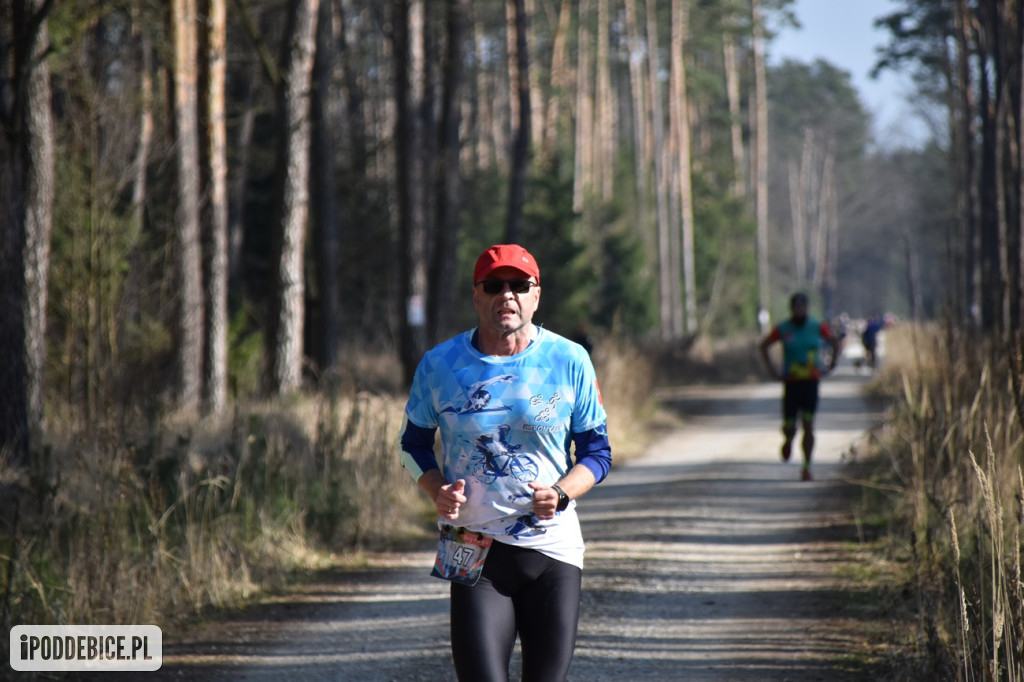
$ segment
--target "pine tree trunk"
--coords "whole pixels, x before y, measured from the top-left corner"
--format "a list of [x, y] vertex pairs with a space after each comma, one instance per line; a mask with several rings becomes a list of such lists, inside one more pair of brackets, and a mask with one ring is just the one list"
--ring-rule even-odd
[[[836, 175], [835, 146], [834, 141], [829, 147], [828, 153], [829, 159], [828, 166], [829, 170], [826, 189], [827, 223], [827, 231], [828, 237], [825, 275], [823, 279], [822, 296], [824, 314], [828, 317], [832, 317], [835, 312], [835, 295], [838, 289], [839, 245], [840, 231], [837, 182]], [[913, 292], [917, 290], [916, 284], [912, 284], [911, 290], [911, 309], [915, 309]], [[916, 274], [912, 269], [910, 276], [916, 279]]]
[[829, 231], [830, 226], [829, 199], [830, 186], [834, 181], [834, 153], [829, 144], [824, 153], [820, 180], [817, 184], [816, 208], [814, 240], [813, 277], [813, 286], [815, 290], [821, 291], [825, 285], [828, 275], [828, 247], [830, 238]]
[[792, 235], [794, 250], [795, 274], [797, 282], [803, 282], [805, 275], [806, 264], [803, 255], [805, 251], [803, 233], [803, 199], [800, 189], [800, 177], [801, 165], [795, 160], [790, 158], [788, 164], [788, 182]]
[[598, 0], [597, 54], [596, 59], [595, 127], [593, 136], [594, 188], [599, 191], [601, 199], [606, 202], [612, 199], [615, 163], [615, 123], [614, 106], [610, 70], [610, 22], [608, 0]]
[[315, 191], [314, 200], [314, 217], [316, 241], [316, 272], [319, 301], [316, 334], [318, 341], [316, 352], [317, 365], [323, 370], [330, 370], [337, 360], [338, 346], [338, 317], [340, 310], [338, 271], [339, 267], [339, 218], [335, 175], [333, 122], [330, 115], [331, 70], [335, 60], [334, 45], [336, 41], [344, 45], [344, 38], [335, 34], [331, 1], [321, 0], [316, 33], [316, 52], [313, 69], [314, 86], [312, 101], [314, 129], [313, 159]]
[[[493, 69], [483, 69], [487, 74], [487, 91], [494, 102], [487, 105], [490, 111], [489, 120], [490, 125], [489, 132], [495, 164], [502, 172], [511, 170], [512, 140], [513, 128], [518, 118], [518, 113], [513, 109], [518, 106], [513, 100], [518, 77], [512, 78], [511, 66], [508, 70], [509, 77], [502, 78], [496, 64]], [[490, 41], [484, 36], [482, 46]], [[507, 52], [510, 56], [513, 52]]]
[[740, 81], [736, 56], [736, 48], [735, 41], [730, 33], [726, 31], [723, 36], [723, 54], [727, 96], [730, 118], [730, 135], [734, 176], [732, 188], [733, 195], [738, 198], [744, 197], [746, 193], [746, 179], [747, 175], [745, 170], [742, 131], [740, 92]]
[[[138, 76], [138, 97], [139, 105], [135, 154], [132, 163], [132, 231], [136, 234], [141, 234], [144, 227], [148, 194], [148, 169], [154, 132], [154, 107], [152, 46], [147, 32], [142, 29], [139, 7], [132, 9], [132, 33]], [[136, 279], [141, 279], [145, 257], [141, 250], [134, 250], [130, 256], [129, 272], [124, 287], [123, 320], [139, 325], [142, 317], [142, 284]]]
[[804, 137], [800, 162], [793, 161], [791, 166], [790, 181], [791, 207], [796, 276], [797, 283], [801, 286], [808, 281], [808, 271], [807, 256], [808, 252], [807, 237], [808, 212], [807, 207], [811, 197], [810, 188], [810, 181], [813, 173], [812, 162], [812, 154], [813, 134], [810, 128], [806, 128]]
[[135, 227], [138, 231], [143, 227], [146, 201], [148, 192], [147, 179], [147, 170], [154, 129], [153, 112], [153, 90], [151, 46], [148, 36], [144, 31], [139, 30], [138, 17], [133, 16], [133, 33], [138, 41], [139, 55], [139, 96], [141, 108], [139, 114], [139, 128], [134, 166], [133, 191], [133, 202]]
[[588, 24], [588, 17], [590, 10], [590, 0], [580, 0], [578, 11], [578, 47], [576, 79], [576, 139], [575, 152], [573, 210], [578, 213], [582, 212], [587, 197], [593, 188], [592, 176], [593, 172], [593, 98], [591, 88], [590, 43], [591, 39]]
[[[1001, 231], [1005, 236], [1002, 245], [1004, 253], [1004, 275], [1006, 298], [1004, 318], [1006, 331], [1021, 329], [1022, 288], [1021, 283], [1022, 271], [1021, 249], [1024, 242], [1020, 228], [1021, 197], [1017, 192], [1021, 175], [1020, 155], [1018, 150], [1020, 121], [1017, 117], [1021, 108], [1022, 96], [1021, 79], [1015, 75], [1024, 61], [1021, 56], [1024, 51], [1024, 7], [1019, 0], [1008, 0], [997, 4], [993, 11], [996, 15], [992, 23], [995, 27], [994, 50], [999, 67], [998, 134], [1000, 186], [1002, 194], [999, 198]], [[1007, 350], [1012, 353], [1012, 345], [1008, 343]]]
[[509, 199], [505, 235], [507, 243], [517, 243], [521, 240], [523, 206], [525, 198], [525, 189], [529, 160], [531, 127], [530, 122], [531, 115], [529, 80], [529, 58], [527, 42], [528, 21], [523, 0], [510, 0], [510, 4], [514, 4], [514, 22], [515, 50], [509, 54], [509, 61], [516, 63], [515, 73], [517, 80], [509, 84], [514, 90], [511, 99], [517, 102], [515, 110], [519, 116], [515, 126], [509, 192]]
[[960, 314], [957, 319], [968, 319], [976, 325], [980, 322], [978, 315], [980, 308], [980, 283], [978, 261], [978, 207], [977, 160], [974, 143], [977, 137], [974, 97], [973, 74], [970, 64], [971, 58], [970, 47], [971, 41], [969, 23], [970, 11], [966, 0], [956, 0], [953, 7], [956, 45], [955, 82], [950, 77], [950, 127], [953, 150], [953, 167], [956, 174], [958, 219], [962, 227], [962, 252], [957, 270], [963, 272], [962, 286], [956, 289], [962, 292], [962, 298], [955, 299], [960, 303]]
[[637, 185], [637, 221], [641, 227], [645, 243], [651, 252], [648, 210], [649, 204], [648, 187], [649, 169], [652, 165], [650, 151], [647, 109], [648, 105], [647, 83], [644, 71], [644, 61], [641, 57], [641, 47], [643, 41], [640, 35], [637, 15], [636, 0], [625, 0], [625, 15], [631, 91], [633, 100], [635, 177]]
[[280, 149], [278, 158], [279, 174], [283, 182], [278, 227], [278, 258], [276, 266], [274, 333], [269, 335], [271, 367], [271, 390], [275, 395], [297, 390], [301, 386], [305, 311], [304, 254], [308, 220], [310, 162], [309, 158], [312, 70], [315, 48], [315, 37], [319, 0], [290, 0], [288, 25], [282, 59], [286, 65], [278, 92], [279, 134]]
[[664, 119], [658, 75], [660, 71], [658, 60], [659, 48], [656, 0], [646, 0], [646, 18], [648, 53], [648, 69], [650, 110], [654, 165], [654, 181], [656, 197], [658, 246], [659, 250], [659, 296], [662, 340], [668, 341], [672, 336], [672, 303], [671, 232], [668, 189], [668, 174], [665, 167]]
[[176, 256], [179, 289], [177, 331], [178, 405], [186, 413], [197, 413], [201, 398], [203, 345], [203, 305], [202, 270], [200, 244], [199, 187], [200, 172], [197, 111], [197, 15], [196, 0], [173, 0], [171, 17], [174, 42], [175, 119], [178, 199], [175, 222]]
[[431, 271], [428, 313], [429, 343], [436, 343], [450, 334], [457, 302], [455, 293], [462, 290], [455, 278], [459, 219], [461, 202], [460, 143], [460, 103], [463, 80], [465, 58], [462, 47], [466, 37], [471, 0], [447, 0], [447, 54], [444, 61], [443, 93], [441, 107], [440, 141], [439, 150], [440, 168], [437, 174], [436, 195], [437, 216], [433, 257]]
[[496, 126], [494, 122], [496, 115], [495, 108], [495, 94], [491, 86], [490, 70], [483, 68], [480, 64], [480, 54], [485, 42], [485, 34], [483, 26], [477, 17], [473, 24], [475, 59], [476, 68], [475, 73], [475, 96], [473, 100], [476, 107], [476, 167], [481, 170], [489, 170], [493, 164], [497, 162], [495, 149], [497, 142], [492, 132]]
[[208, 190], [203, 220], [205, 268], [203, 281], [206, 285], [205, 306], [205, 337], [204, 398], [211, 413], [218, 414], [225, 408], [227, 396], [228, 282], [228, 191], [227, 187], [225, 97], [226, 55], [226, 0], [204, 0], [205, 49], [202, 56], [205, 63], [201, 71], [205, 76], [202, 90], [205, 95], [204, 147], [205, 151], [204, 176]]
[[763, 49], [763, 22], [760, 6], [760, 0], [751, 0], [752, 4], [754, 65], [755, 77], [755, 133], [756, 137], [755, 154], [756, 171], [755, 182], [758, 272], [759, 278], [759, 299], [760, 311], [759, 318], [762, 322], [762, 332], [767, 332], [770, 307], [770, 296], [768, 254], [768, 127], [766, 74]]
[[676, 3], [680, 0], [672, 0], [670, 21], [668, 118], [669, 134], [665, 164], [669, 186], [669, 256], [671, 304], [671, 338], [677, 340], [683, 336], [683, 307], [681, 251], [681, 242], [682, 231], [680, 219], [681, 213], [680, 176], [679, 75], [680, 68], [678, 64], [680, 57], [676, 55], [677, 44]]
[[566, 45], [571, 24], [572, 0], [562, 0], [559, 16], [557, 30], [554, 40], [551, 63], [551, 86], [552, 94], [547, 100], [545, 113], [543, 137], [541, 147], [542, 152], [550, 156], [549, 152], [554, 150], [554, 143], [557, 139], [560, 114], [560, 104], [570, 91], [568, 74], [570, 69]]
[[[6, 359], [0, 363], [0, 384], [5, 388], [0, 393], [0, 447], [13, 467], [28, 463], [30, 439], [28, 408], [28, 384], [26, 360], [26, 339], [25, 260], [24, 256], [25, 236], [25, 180], [28, 169], [27, 153], [22, 136], [9, 134], [14, 131], [5, 125], [0, 136], [0, 356]], [[11, 112], [5, 104], [0, 104], [4, 110], [4, 121], [16, 125], [16, 120], [7, 117]]]
[[[666, 156], [665, 165], [667, 177], [669, 218], [668, 231], [668, 252], [669, 278], [671, 309], [671, 339], [676, 340], [682, 338], [684, 325], [683, 318], [683, 307], [681, 249], [680, 199], [679, 192], [680, 188], [678, 156], [679, 152], [678, 127], [673, 124], [673, 117], [670, 112], [668, 144], [664, 152]], [[669, 91], [670, 103], [675, 98], [674, 89], [670, 83]]]
[[675, 159], [678, 187], [680, 219], [680, 244], [682, 263], [683, 293], [684, 306], [683, 331], [689, 334], [696, 332], [696, 302], [695, 281], [693, 207], [691, 175], [691, 152], [688, 96], [687, 92], [684, 50], [688, 22], [684, 0], [673, 0], [672, 11], [672, 40], [671, 51], [672, 59], [671, 70], [674, 93], [672, 100], [671, 120], [675, 130], [676, 151]]
[[401, 353], [404, 382], [410, 386], [417, 365], [426, 347], [427, 241], [424, 193], [424, 175], [421, 139], [423, 133], [419, 116], [424, 96], [424, 0], [396, 0], [394, 18], [394, 55], [396, 67], [396, 99], [397, 103], [396, 138], [397, 189], [399, 206], [401, 294], [405, 309], [401, 324]]
[[[530, 149], [535, 149], [543, 144], [545, 101], [544, 93], [541, 87], [539, 69], [532, 67], [529, 71], [530, 133]], [[539, 43], [536, 32], [536, 23], [534, 19], [536, 15], [535, 0], [524, 0], [525, 19], [527, 28], [526, 41], [528, 48], [527, 63], [531, 63], [535, 60], [530, 55], [536, 51], [536, 47]]]
[[992, 100], [993, 76], [989, 67], [991, 62], [984, 62], [978, 73], [978, 90], [980, 97], [978, 104], [978, 115], [981, 122], [980, 137], [979, 200], [980, 213], [979, 230], [980, 235], [979, 248], [980, 266], [981, 318], [983, 327], [987, 332], [999, 329], [1001, 308], [1000, 300], [1002, 289], [1000, 278], [998, 224], [996, 190], [996, 137], [995, 106]]
[[[1018, 246], [1017, 258], [1021, 264], [1018, 274], [1017, 288], [1020, 293], [1017, 312], [1018, 318], [1024, 325], [1024, 19], [1018, 27], [1021, 33], [1022, 39], [1018, 43], [1017, 64], [1016, 68], [1020, 81], [1017, 85], [1020, 95], [1018, 102], [1017, 121], [1017, 136], [1016, 142], [1018, 181], [1016, 189], [1018, 199], [1017, 204], [1017, 221], [1014, 227], [1020, 235]], [[1017, 389], [1016, 398], [1018, 420], [1024, 420], [1024, 395]], [[1018, 379], [1023, 368], [1017, 364]], [[1018, 351], [1018, 363], [1022, 360]], [[1018, 326], [1018, 344], [1020, 331]]]
[[[1021, 204], [1024, 200], [1024, 20], [1019, 26], [1022, 38], [1017, 44], [1023, 47], [1018, 51], [1017, 71], [1021, 96], [1017, 113], [1018, 120], [1016, 145], [1017, 151], [1018, 183], [1016, 189], [1018, 200], [1018, 222], [1015, 227], [1021, 235], [1018, 256], [1022, 264], [1017, 287], [1021, 293], [1018, 311], [1019, 319], [1024, 320], [1024, 208]], [[1011, 368], [1011, 384], [1018, 423], [1024, 422], [1024, 391], [1020, 385], [1024, 376], [1024, 357], [1022, 357], [1022, 333], [1019, 327], [1013, 330], [1014, 337], [1010, 341], [1011, 351], [1008, 355], [1012, 359]], [[1018, 581], [1017, 597], [1019, 605], [1021, 602], [1021, 589]], [[1017, 565], [1018, 577], [1020, 574], [1019, 559]]]
[[516, 45], [517, 37], [517, 14], [516, 5], [520, 0], [505, 0], [505, 32], [507, 79], [509, 86], [510, 95], [508, 103], [508, 110], [509, 120], [512, 126], [512, 136], [516, 133], [515, 127], [520, 119], [519, 113], [520, 99], [516, 96], [519, 82], [517, 51]]
[[[25, 221], [25, 271], [26, 317], [25, 329], [28, 391], [28, 417], [30, 432], [30, 442], [41, 442], [45, 427], [44, 397], [46, 358], [46, 320], [50, 263], [50, 250], [55, 189], [54, 182], [54, 145], [49, 71], [44, 57], [49, 47], [49, 34], [44, 21], [40, 26], [27, 79], [26, 104], [29, 115], [26, 119], [29, 158]], [[38, 0], [30, 3], [37, 12], [42, 2]]]
[[[0, 449], [12, 467], [28, 464], [30, 443], [26, 332], [27, 317], [25, 248], [26, 244], [26, 185], [30, 172], [29, 142], [25, 139], [26, 121], [26, 103], [17, 96], [0, 98], [0, 216], [0, 358], [4, 359], [0, 364]], [[14, 0], [19, 11], [0, 13], [0, 35], [33, 38], [28, 32], [25, 19], [31, 15], [32, 0]], [[19, 96], [28, 85], [22, 80], [30, 70], [16, 59], [0, 59], [0, 80], [10, 84], [12, 93]]]

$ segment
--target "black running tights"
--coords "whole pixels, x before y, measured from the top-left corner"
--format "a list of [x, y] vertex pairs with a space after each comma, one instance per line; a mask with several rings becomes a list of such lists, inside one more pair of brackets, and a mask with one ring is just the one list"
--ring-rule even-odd
[[581, 570], [575, 566], [551, 558], [539, 552], [495, 541], [489, 551], [480, 580], [472, 587], [455, 583], [451, 584], [451, 628], [452, 652], [458, 679], [463, 682], [506, 682], [517, 633], [520, 639], [523, 664], [522, 681], [527, 682], [564, 682], [573, 656], [577, 631], [581, 586]]

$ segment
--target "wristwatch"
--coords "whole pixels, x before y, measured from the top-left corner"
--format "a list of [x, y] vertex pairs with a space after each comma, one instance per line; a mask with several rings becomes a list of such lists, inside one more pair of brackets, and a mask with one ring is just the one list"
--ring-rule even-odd
[[569, 503], [570, 499], [568, 495], [557, 485], [551, 487], [557, 492], [559, 499], [556, 507], [556, 511], [564, 511], [567, 507]]

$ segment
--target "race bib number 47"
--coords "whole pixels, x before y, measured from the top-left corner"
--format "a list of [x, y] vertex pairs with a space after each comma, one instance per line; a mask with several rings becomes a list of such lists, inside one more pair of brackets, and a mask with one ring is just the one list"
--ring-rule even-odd
[[437, 554], [431, 575], [443, 579], [471, 586], [477, 582], [481, 574], [485, 559], [493, 538], [464, 529], [446, 525], [440, 531]]

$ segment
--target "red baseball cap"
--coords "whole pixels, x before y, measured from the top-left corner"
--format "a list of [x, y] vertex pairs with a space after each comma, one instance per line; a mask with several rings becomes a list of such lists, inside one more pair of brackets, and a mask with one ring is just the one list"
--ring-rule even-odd
[[524, 248], [515, 244], [491, 246], [480, 255], [476, 263], [473, 274], [474, 284], [485, 278], [494, 270], [501, 267], [511, 267], [519, 270], [528, 276], [534, 277], [539, 284], [539, 270], [535, 258]]

